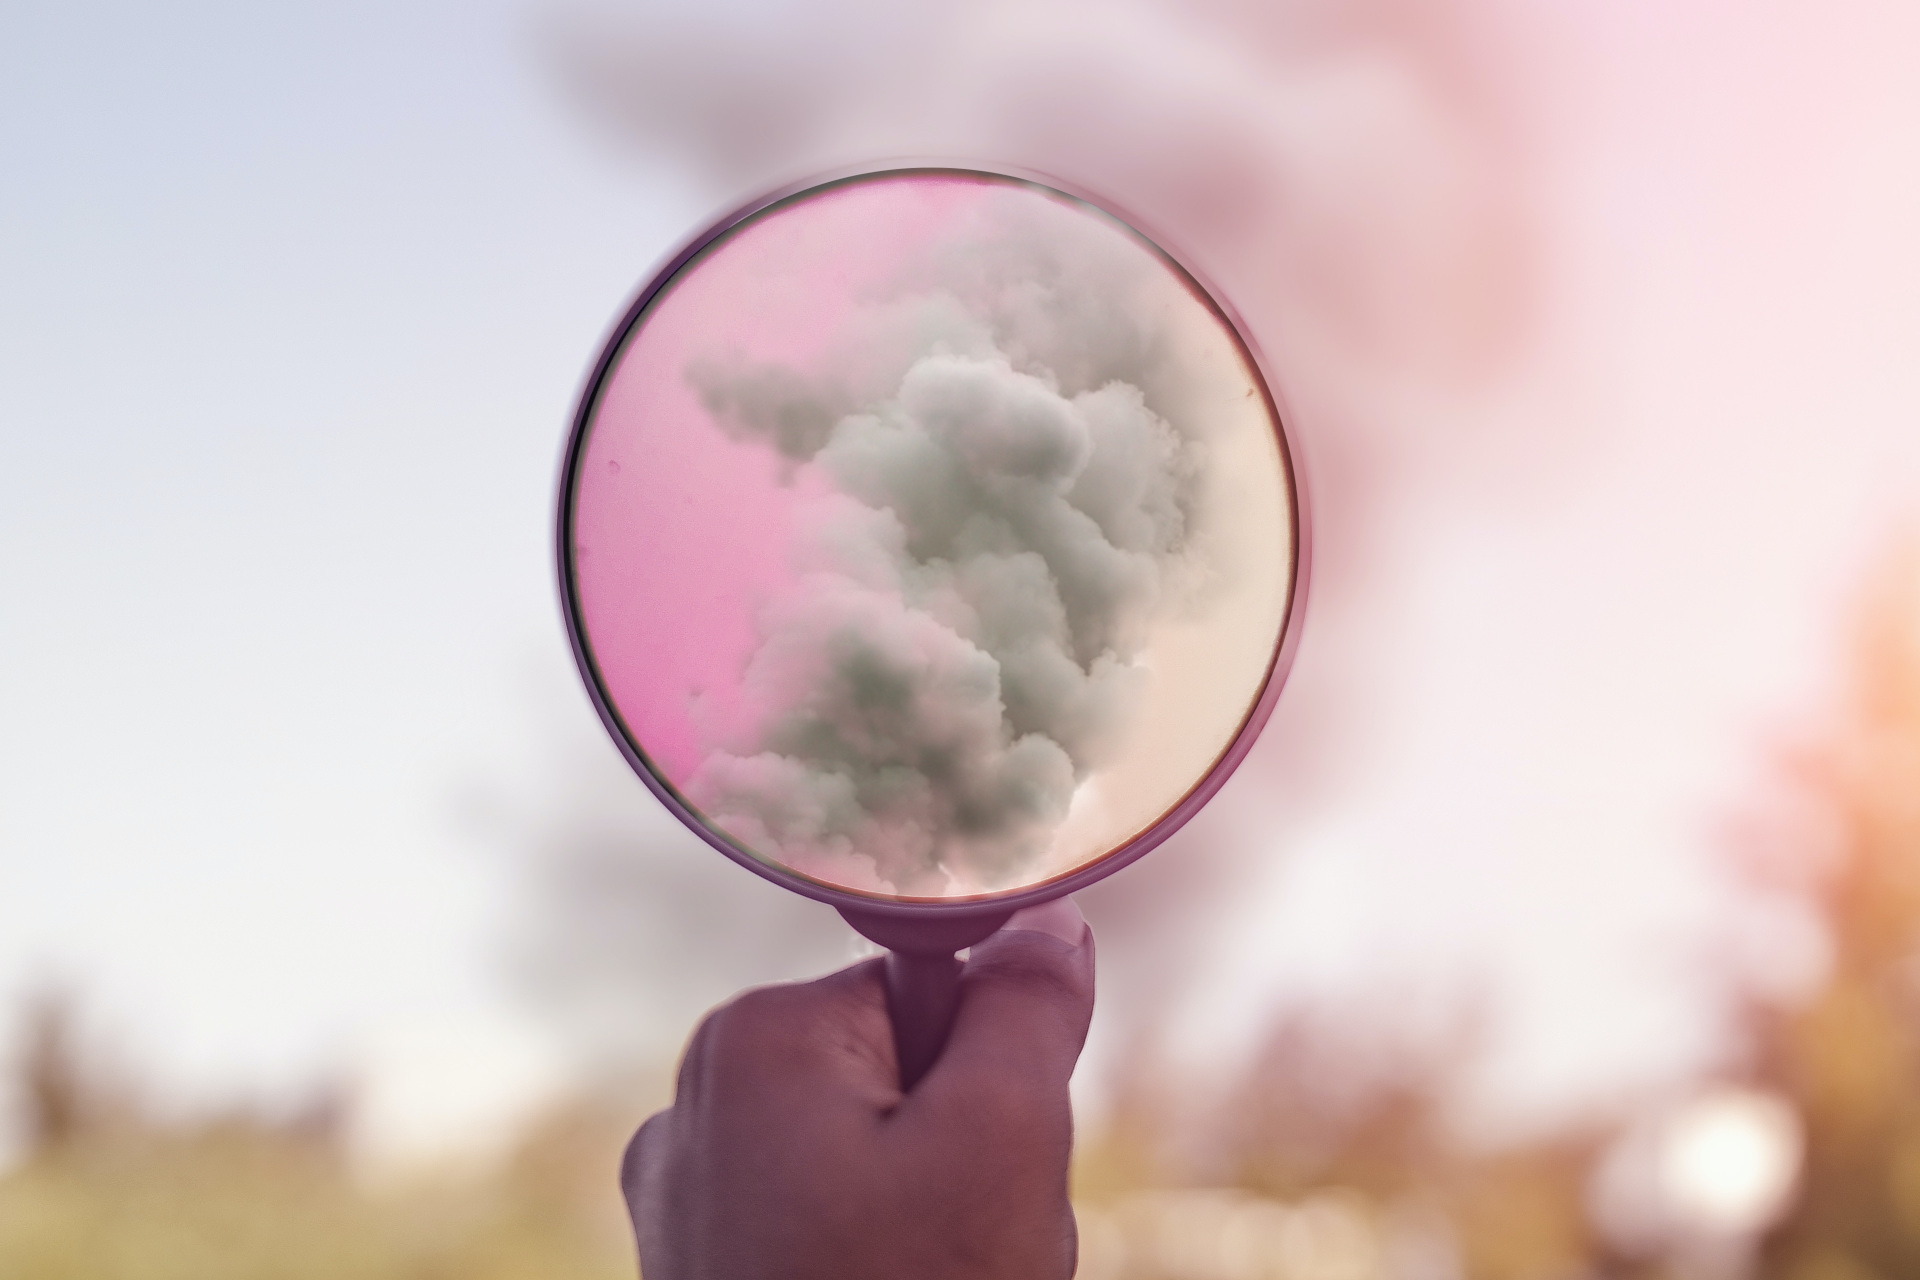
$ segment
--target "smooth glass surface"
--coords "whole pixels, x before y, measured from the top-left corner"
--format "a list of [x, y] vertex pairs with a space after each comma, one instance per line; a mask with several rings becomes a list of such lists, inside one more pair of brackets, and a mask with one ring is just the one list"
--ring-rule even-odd
[[1260, 696], [1287, 619], [1294, 500], [1269, 401], [1240, 342], [1190, 280], [1143, 238], [1092, 207], [1027, 182], [950, 172], [909, 172], [848, 179], [779, 203], [735, 225], [682, 268], [633, 323], [599, 388], [575, 456], [570, 550], [581, 635], [606, 700], [657, 777], [737, 847], [825, 884], [885, 897], [950, 898], [1029, 887], [1101, 858], [1162, 818], [1217, 764]]

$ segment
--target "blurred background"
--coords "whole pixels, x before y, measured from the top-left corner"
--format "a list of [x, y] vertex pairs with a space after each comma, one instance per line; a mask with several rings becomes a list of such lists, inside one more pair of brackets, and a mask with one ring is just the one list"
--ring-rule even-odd
[[1193, 259], [1237, 305], [1278, 379], [1311, 488], [1315, 563], [1308, 623], [1292, 682], [1256, 752], [1208, 811], [1149, 859], [1082, 897], [1101, 942], [1102, 1006], [1076, 1084], [1084, 1276], [1124, 1280], [1881, 1280], [1920, 1273], [1920, 247], [1920, 11], [1898, 3], [1788, 4], [1057, 0], [937, 5], [733, 0], [699, 6], [579, 0], [144, 6], [14, 0], [0, 17], [0, 1275], [27, 1277], [595, 1277], [633, 1274], [612, 1169], [701, 1012], [745, 984], [823, 972], [857, 953], [836, 917], [747, 876], [673, 828], [606, 742], [572, 672], [547, 567], [550, 487], [572, 396], [605, 328], [658, 257], [728, 202], [829, 164], [916, 155], [1030, 166], [1102, 194]]

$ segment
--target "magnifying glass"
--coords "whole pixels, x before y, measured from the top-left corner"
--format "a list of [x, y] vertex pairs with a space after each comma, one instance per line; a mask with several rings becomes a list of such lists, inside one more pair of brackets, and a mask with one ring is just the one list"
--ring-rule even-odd
[[772, 193], [704, 228], [642, 288], [611, 333], [581, 394], [564, 457], [557, 509], [557, 560], [567, 626], [580, 671], [607, 730], [658, 800], [715, 850], [771, 881], [837, 908], [853, 928], [882, 947], [903, 1088], [911, 1088], [939, 1054], [958, 998], [961, 951], [998, 929], [1014, 911], [1079, 890], [1147, 853], [1195, 815], [1245, 756], [1275, 703], [1297, 640], [1306, 580], [1306, 512], [1281, 414], [1257, 356], [1222, 299], [1174, 256], [1093, 200], [1035, 176], [925, 165], [848, 173]]

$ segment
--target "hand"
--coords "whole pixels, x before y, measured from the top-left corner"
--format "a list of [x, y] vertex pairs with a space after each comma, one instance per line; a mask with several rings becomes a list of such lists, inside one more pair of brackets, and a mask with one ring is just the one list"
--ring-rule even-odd
[[910, 1095], [900, 1092], [879, 960], [868, 961], [816, 981], [749, 991], [710, 1015], [692, 1038], [680, 1069], [675, 1104], [639, 1129], [623, 1161], [622, 1181], [647, 1280], [1069, 1280], [1076, 1267], [1077, 1239], [1066, 1185], [1073, 1130], [1067, 1082], [1085, 1040], [1094, 1000], [1094, 947], [1078, 908], [1062, 900], [1021, 912], [969, 953], [953, 1032], [941, 1056]]

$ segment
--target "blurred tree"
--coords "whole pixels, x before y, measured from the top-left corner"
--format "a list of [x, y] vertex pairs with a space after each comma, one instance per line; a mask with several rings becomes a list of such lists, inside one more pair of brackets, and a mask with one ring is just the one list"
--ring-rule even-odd
[[[1192, 1214], [1192, 1235], [1232, 1235], [1263, 1219], [1277, 1226], [1257, 1243], [1209, 1254], [1191, 1241], [1174, 1251], [1134, 1245], [1108, 1273], [1126, 1280], [1316, 1280], [1335, 1273], [1289, 1255], [1287, 1221], [1298, 1227], [1318, 1205], [1357, 1207], [1374, 1233], [1375, 1256], [1350, 1272], [1361, 1280], [1563, 1280], [1590, 1275], [1598, 1247], [1584, 1211], [1584, 1191], [1598, 1136], [1582, 1133], [1506, 1150], [1483, 1150], [1461, 1137], [1451, 1104], [1481, 1045], [1481, 1018], [1464, 1017], [1442, 1033], [1425, 1038], [1399, 1035], [1392, 999], [1292, 1010], [1277, 1021], [1240, 1084], [1212, 1102], [1195, 1103], [1192, 1082], [1142, 1050], [1126, 1055], [1108, 1122], [1082, 1146], [1076, 1165], [1075, 1200], [1096, 1209], [1102, 1232], [1129, 1237], [1130, 1216], [1153, 1216], [1157, 1232], [1180, 1231], [1179, 1215]], [[1169, 1199], [1154, 1193], [1181, 1187], [1251, 1195], [1250, 1200], [1202, 1196]]]
[[24, 1138], [28, 1152], [38, 1152], [71, 1142], [83, 1126], [90, 1101], [76, 1046], [72, 1003], [63, 991], [51, 987], [29, 997], [23, 1014], [19, 1072]]
[[1857, 633], [1854, 683], [1846, 713], [1826, 743], [1785, 754], [1781, 781], [1820, 818], [1800, 825], [1798, 841], [1749, 840], [1736, 849], [1743, 871], [1763, 886], [1807, 895], [1827, 925], [1830, 951], [1826, 977], [1811, 998], [1792, 1002], [1753, 1000], [1747, 1010], [1758, 1078], [1792, 1098], [1805, 1126], [1805, 1153], [1798, 1200], [1764, 1245], [1761, 1274], [1779, 1280], [1895, 1280], [1920, 1274], [1920, 986], [1920, 547], [1910, 546], [1891, 558], [1870, 592]]

